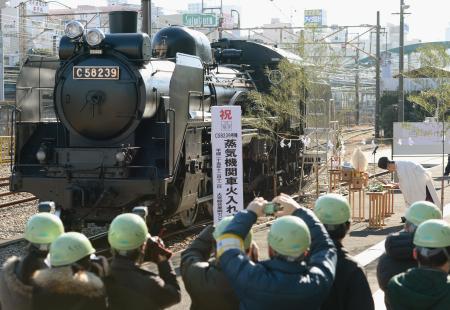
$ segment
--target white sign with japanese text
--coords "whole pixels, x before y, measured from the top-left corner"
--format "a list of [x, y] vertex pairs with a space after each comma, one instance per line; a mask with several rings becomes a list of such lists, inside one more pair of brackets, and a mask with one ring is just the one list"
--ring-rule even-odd
[[213, 205], [214, 223], [218, 222], [223, 218], [227, 216], [236, 214], [238, 211], [243, 210], [243, 173], [242, 142], [241, 111], [241, 106], [214, 106], [211, 109], [212, 131], [211, 129], [212, 154], [213, 180]]
[[[395, 122], [393, 126], [393, 155], [396, 156], [427, 155], [442, 154], [443, 152], [446, 154], [450, 153], [450, 124], [448, 123], [443, 124], [442, 122], [405, 122], [403, 123]], [[443, 136], [443, 130], [445, 126], [445, 133]]]

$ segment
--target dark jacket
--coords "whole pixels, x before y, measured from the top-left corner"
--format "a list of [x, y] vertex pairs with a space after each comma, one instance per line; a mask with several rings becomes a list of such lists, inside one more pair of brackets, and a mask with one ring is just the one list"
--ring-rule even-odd
[[214, 241], [212, 234], [214, 227], [208, 226], [202, 232], [181, 255], [181, 273], [186, 289], [190, 296], [192, 301], [190, 310], [208, 310], [212, 309], [219, 310], [230, 310], [239, 308], [239, 302], [228, 280], [215, 259], [210, 259], [210, 257]]
[[339, 241], [334, 241], [337, 249], [337, 253], [338, 257], [337, 262], [336, 273], [334, 283], [330, 293], [327, 299], [322, 306], [320, 310], [351, 310], [353, 309], [358, 310], [362, 309], [367, 310], [374, 310], [374, 303], [371, 291], [363, 267], [359, 266], [348, 253]]
[[389, 235], [386, 239], [385, 246], [385, 253], [380, 258], [377, 267], [377, 278], [380, 289], [385, 291], [388, 283], [391, 278], [396, 275], [406, 271], [411, 268], [417, 267], [417, 263], [413, 256], [413, 251], [414, 247], [413, 240], [413, 233], [405, 232], [401, 232]]
[[2, 271], [0, 273], [0, 308], [3, 310], [27, 310], [31, 309], [31, 301], [33, 288], [29, 285], [24, 284], [17, 276], [16, 269], [20, 262], [19, 258], [14, 256], [10, 258], [4, 263]]
[[79, 271], [74, 273], [71, 266], [66, 266], [36, 271], [32, 279], [34, 286], [33, 298], [32, 299], [33, 309], [38, 310], [100, 310], [107, 309], [105, 289], [102, 280], [93, 273], [85, 271]]
[[31, 279], [35, 271], [42, 269], [47, 269], [48, 267], [45, 262], [48, 252], [46, 251], [41, 251], [37, 249], [37, 248], [30, 244], [28, 248], [27, 254], [21, 257], [15, 271], [16, 271], [17, 276], [24, 284], [29, 285], [31, 284]]
[[163, 309], [180, 302], [181, 297], [180, 290], [173, 267], [169, 261], [162, 262], [158, 265], [159, 276], [156, 274], [138, 267], [133, 260], [120, 256], [116, 256], [113, 260], [110, 267], [110, 276], [105, 280], [109, 299], [110, 309], [131, 310], [136, 310], [143, 309], [147, 310], [156, 309]]
[[[229, 249], [220, 256], [220, 263], [240, 301], [240, 309], [256, 309], [260, 310], [269, 309], [281, 309], [285, 310], [294, 309], [319, 309], [324, 297], [328, 295], [333, 283], [336, 265], [336, 249], [326, 230], [312, 211], [303, 208], [296, 211], [294, 215], [302, 218], [309, 227], [312, 243], [310, 249], [310, 256], [307, 263], [291, 262], [276, 257], [272, 259], [255, 264], [242, 252], [238, 249]], [[253, 212], [244, 210], [238, 213], [226, 229], [225, 233], [235, 234], [244, 239], [251, 227], [256, 221], [256, 216]]]
[[394, 277], [389, 281], [387, 289], [387, 296], [391, 309], [396, 310], [413, 310], [417, 309], [438, 310], [446, 310], [450, 309], [450, 276], [444, 272], [432, 269], [422, 268], [412, 268], [405, 272]]

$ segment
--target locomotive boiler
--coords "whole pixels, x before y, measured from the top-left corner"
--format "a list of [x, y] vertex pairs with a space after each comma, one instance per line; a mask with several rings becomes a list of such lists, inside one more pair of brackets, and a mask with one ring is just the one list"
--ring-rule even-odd
[[[69, 22], [59, 47], [59, 59], [30, 58], [23, 66], [18, 82], [16, 124], [16, 156], [10, 184], [12, 191], [30, 192], [40, 199], [54, 201], [66, 225], [78, 226], [87, 222], [109, 222], [116, 215], [138, 205], [147, 205], [154, 219], [179, 218], [185, 227], [192, 224], [201, 205], [211, 206], [211, 187], [210, 107], [214, 105], [241, 105], [246, 109], [252, 108], [245, 96], [250, 90], [267, 91], [270, 84], [264, 72], [268, 69], [274, 69], [283, 58], [296, 56], [258, 43], [243, 41], [223, 41], [213, 44], [214, 55], [206, 35], [183, 27], [174, 26], [159, 30], [151, 43], [148, 34], [136, 32], [137, 12], [111, 12], [110, 17], [110, 33], [106, 34], [98, 29], [84, 29], [80, 22]], [[258, 137], [259, 131], [248, 122], [243, 123], [244, 150], [244, 174], [247, 179], [247, 194], [264, 193], [274, 184], [271, 175], [286, 175], [286, 183], [293, 183], [299, 168], [297, 160], [301, 145], [296, 143], [284, 154], [279, 150], [280, 169], [285, 169], [284, 174], [274, 171], [273, 146], [266, 140]]]

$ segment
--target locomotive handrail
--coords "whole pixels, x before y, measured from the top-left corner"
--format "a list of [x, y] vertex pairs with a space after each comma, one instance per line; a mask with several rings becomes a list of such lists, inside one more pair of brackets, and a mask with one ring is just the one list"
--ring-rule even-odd
[[170, 118], [169, 113], [173, 113], [173, 122], [170, 122], [169, 123], [169, 126], [173, 126], [171, 144], [172, 142], [172, 168], [169, 161], [169, 175], [172, 175], [173, 169], [175, 165], [175, 125], [176, 113], [175, 109], [171, 108], [168, 108], [166, 111], [167, 114], [166, 119], [166, 124], [167, 122], [167, 115], [169, 118], [169, 122], [170, 121]]
[[[118, 168], [115, 166], [101, 166], [92, 168], [88, 170], [86, 169], [68, 169], [66, 166], [62, 165], [52, 165], [48, 164], [47, 167], [50, 168], [65, 168], [66, 171], [70, 171], [72, 173], [83, 173], [92, 172], [93, 170], [113, 168]], [[144, 168], [153, 170], [155, 172], [154, 175], [158, 175], [158, 169], [156, 166], [150, 165], [134, 165], [132, 166], [126, 166], [126, 168], [133, 169], [142, 169]], [[42, 165], [38, 164], [17, 164], [16, 163], [15, 168], [24, 168], [28, 167], [29, 168], [37, 167], [42, 168]], [[120, 178], [106, 178], [109, 179], [127, 179], [124, 177]], [[30, 175], [24, 174], [21, 175], [25, 176], [29, 176]], [[147, 178], [143, 178], [141, 179], [145, 179]]]
[[204, 121], [205, 120], [204, 115], [204, 107], [203, 92], [197, 91], [188, 91], [188, 112], [190, 112], [191, 103], [191, 99], [192, 95], [199, 95], [200, 99], [200, 106], [202, 113], [202, 121]]

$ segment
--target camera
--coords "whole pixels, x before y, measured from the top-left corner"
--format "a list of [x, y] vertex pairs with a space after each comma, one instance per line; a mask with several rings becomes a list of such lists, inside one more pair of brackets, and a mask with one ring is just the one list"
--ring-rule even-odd
[[166, 249], [164, 244], [162, 240], [158, 237], [152, 237], [148, 236], [147, 243], [145, 251], [145, 260], [149, 260], [154, 262], [158, 262], [159, 260], [159, 255], [163, 256], [167, 259], [171, 259], [172, 253], [170, 250]]
[[282, 208], [280, 204], [272, 202], [268, 202], [264, 207], [264, 214], [267, 215], [272, 215], [274, 214], [278, 211], [282, 210]]

